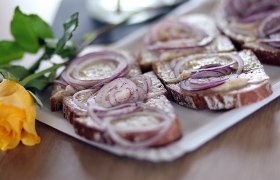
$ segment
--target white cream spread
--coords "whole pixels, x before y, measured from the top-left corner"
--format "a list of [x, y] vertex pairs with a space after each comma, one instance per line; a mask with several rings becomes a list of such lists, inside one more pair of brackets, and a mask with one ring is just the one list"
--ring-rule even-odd
[[81, 80], [89, 80], [93, 79], [97, 80], [107, 78], [113, 75], [114, 74], [114, 70], [117, 68], [117, 64], [113, 61], [107, 60], [99, 60], [101, 61], [90, 62], [92, 63], [87, 63], [83, 64], [78, 73], [81, 78]]

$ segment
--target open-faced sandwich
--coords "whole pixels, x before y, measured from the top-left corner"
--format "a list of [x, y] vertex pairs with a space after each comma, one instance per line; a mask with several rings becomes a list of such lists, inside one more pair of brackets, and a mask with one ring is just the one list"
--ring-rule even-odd
[[64, 98], [63, 109], [64, 116], [71, 121], [77, 133], [91, 140], [108, 144], [115, 144], [129, 148], [140, 148], [166, 145], [180, 138], [182, 134], [179, 121], [174, 109], [169, 101], [166, 97], [166, 91], [161, 83], [153, 73], [145, 73], [147, 74], [137, 76], [130, 78], [118, 78], [103, 86], [99, 91], [85, 90], [78, 92], [71, 96]]
[[71, 95], [80, 90], [91, 88], [97, 90], [101, 88], [105, 84], [119, 77], [130, 77], [141, 74], [139, 67], [134, 60], [132, 56], [127, 53], [123, 51], [117, 50], [104, 49], [96, 51], [90, 53], [79, 57], [71, 62], [66, 69], [62, 74], [59, 79], [54, 81], [51, 98], [51, 111], [57, 111], [62, 109], [62, 103], [63, 97]]
[[203, 109], [207, 108], [213, 110], [229, 109], [253, 103], [261, 100], [267, 97], [272, 93], [270, 80], [256, 56], [249, 49], [239, 52], [208, 54], [199, 54], [178, 58], [170, 62], [159, 62], [154, 64], [153, 68], [160, 79], [164, 82], [167, 89], [172, 95], [177, 103], [184, 106], [196, 109]]
[[[180, 138], [182, 134], [179, 120], [170, 102], [167, 98], [168, 93], [160, 81], [153, 72], [141, 74], [138, 67], [131, 58], [130, 61], [127, 57], [133, 58], [122, 51], [103, 50], [91, 53], [77, 58], [66, 68], [59, 79], [55, 83], [53, 89], [53, 95], [57, 94], [61, 91], [67, 92], [67, 88], [72, 87], [71, 93], [62, 93], [59, 100], [63, 109], [64, 117], [73, 125], [76, 132], [87, 139], [102, 143], [110, 144], [114, 144], [128, 148], [139, 148], [154, 147], [169, 144]], [[59, 85], [60, 91], [57, 91]], [[54, 95], [51, 99], [53, 102]]]
[[143, 46], [139, 52], [138, 61], [141, 68], [144, 72], [151, 70], [152, 64], [159, 61], [166, 61], [183, 56], [199, 53], [208, 53], [225, 52], [229, 52], [235, 50], [234, 46], [228, 38], [220, 34], [219, 30], [218, 30], [214, 21], [209, 17], [205, 15], [199, 14], [193, 14], [180, 17], [175, 17], [167, 19], [162, 20], [153, 25], [149, 31], [146, 35], [144, 41]]
[[261, 62], [276, 65], [280, 65], [280, 1], [276, 0], [226, 0], [221, 6], [218, 11], [218, 24], [222, 31], [236, 43], [240, 48], [245, 49], [250, 49], [257, 55]]

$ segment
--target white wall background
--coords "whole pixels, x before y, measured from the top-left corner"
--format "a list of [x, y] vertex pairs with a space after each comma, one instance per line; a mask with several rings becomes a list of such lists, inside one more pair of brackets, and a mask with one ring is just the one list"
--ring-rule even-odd
[[28, 13], [36, 13], [46, 21], [51, 24], [53, 21], [55, 17], [57, 11], [61, 2], [61, 0], [1, 0], [0, 3], [0, 40], [4, 39], [9, 39], [11, 38], [10, 33], [10, 23], [13, 13], [15, 6], [19, 6], [23, 12]]

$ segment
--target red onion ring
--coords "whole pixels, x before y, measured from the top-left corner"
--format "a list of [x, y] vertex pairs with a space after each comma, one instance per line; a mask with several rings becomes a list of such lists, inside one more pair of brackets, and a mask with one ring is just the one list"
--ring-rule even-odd
[[62, 85], [60, 86], [66, 87], [68, 85], [65, 81], [61, 80], [53, 80], [52, 83], [55, 84]]
[[96, 102], [104, 107], [112, 107], [120, 104], [141, 101], [147, 99], [148, 93], [149, 92], [151, 87], [151, 82], [152, 84], [150, 77], [144, 75], [140, 75], [134, 77], [130, 79], [126, 78], [119, 78], [114, 80], [102, 87], [99, 91], [96, 96]]
[[89, 117], [90, 115], [91, 120], [97, 124], [104, 130], [104, 129], [106, 126], [103, 119], [106, 117], [115, 116], [113, 117], [123, 115], [125, 114], [134, 112], [140, 109], [142, 102], [130, 103], [122, 104], [112, 107], [107, 108], [100, 106], [98, 103], [97, 104], [93, 98], [91, 101], [88, 101], [87, 110]]
[[[87, 103], [90, 99], [91, 96], [95, 93], [96, 93], [96, 90], [88, 89], [84, 90], [83, 90], [76, 92], [73, 96], [73, 100], [76, 105], [82, 109], [86, 110], [87, 108]], [[89, 96], [86, 96], [87, 95]]]
[[[139, 111], [141, 112], [127, 114], [119, 117], [115, 117], [107, 118], [106, 121], [107, 132], [114, 142], [119, 145], [128, 148], [143, 148], [151, 146], [158, 142], [166, 133], [170, 128], [174, 120], [173, 119], [169, 117], [169, 115], [163, 112], [158, 112], [153, 109], [152, 110], [146, 109], [143, 111]], [[116, 121], [123, 118], [128, 118], [132, 116], [152, 116], [160, 120], [162, 122], [158, 124], [158, 125], [150, 127], [136, 128], [130, 127], [124, 128], [116, 127], [114, 121]], [[155, 131], [155, 135], [149, 138], [139, 142], [136, 142], [130, 141], [122, 136], [126, 133], [141, 134], [146, 133], [150, 133]]]
[[228, 16], [233, 16], [240, 17], [242, 22], [243, 20], [244, 22], [244, 18], [249, 20], [251, 17], [253, 21], [255, 19], [251, 16], [255, 16], [253, 15], [256, 14], [264, 12], [270, 12], [279, 7], [279, 3], [280, 4], [279, 0], [227, 0], [225, 3], [225, 9]]
[[132, 77], [131, 80], [135, 83], [138, 88], [138, 91], [137, 89], [139, 96], [138, 100], [139, 99], [141, 101], [147, 99], [147, 96], [149, 92], [151, 89], [152, 85], [152, 81], [150, 77], [144, 75], [140, 75], [138, 76]]
[[[109, 51], [105, 50], [103, 51], [95, 52], [79, 57], [71, 63], [67, 69], [66, 69], [62, 75], [62, 78], [69, 84], [74, 87], [78, 87], [81, 86], [84, 88], [94, 88], [102, 86], [103, 84], [112, 80], [127, 73], [129, 68], [129, 59], [123, 54], [112, 51]], [[85, 64], [89, 64], [89, 63], [101, 61], [107, 61], [111, 63], [112, 61], [116, 63], [117, 65], [116, 69], [114, 71], [110, 77], [106, 77], [102, 79], [95, 79], [85, 80], [79, 77], [77, 73], [82, 67]]]
[[[218, 86], [222, 84], [231, 77], [241, 74], [244, 64], [243, 59], [237, 54], [196, 54], [198, 55], [189, 56], [178, 61], [176, 65], [175, 64], [174, 72], [177, 78], [181, 74], [182, 70], [182, 66], [183, 68], [185, 66], [183, 65], [189, 61], [196, 59], [197, 62], [199, 58], [210, 58], [217, 57], [221, 59], [226, 57], [227, 58], [232, 60], [234, 61], [225, 65], [215, 64], [211, 64], [200, 67], [200, 69], [195, 69], [187, 70], [190, 72], [191, 76], [186, 80], [184, 80], [180, 82], [180, 86], [183, 90], [192, 91], [197, 91], [204, 90]], [[237, 68], [235, 74], [232, 74], [234, 69], [232, 66], [234, 65], [237, 64]]]
[[119, 78], [112, 81], [104, 86], [95, 94], [94, 98], [88, 101], [88, 108], [89, 115], [93, 121], [99, 125], [103, 123], [102, 118], [110, 116], [117, 116], [129, 113], [138, 110], [143, 100], [147, 99], [147, 94], [151, 87], [151, 81], [150, 77], [142, 75], [134, 77], [130, 79], [126, 78]]
[[[107, 84], [100, 89], [96, 96], [96, 102], [104, 107], [111, 107], [122, 103], [126, 103], [133, 102], [137, 101], [139, 96], [137, 92], [137, 87], [134, 82], [129, 79], [125, 78], [120, 78], [116, 79]], [[119, 99], [117, 100], [118, 97], [121, 98], [122, 98], [122, 96], [126, 99]], [[116, 97], [116, 93], [120, 93], [118, 94], [119, 96], [117, 97]], [[116, 102], [119, 100], [121, 100], [121, 102]]]
[[152, 45], [150, 45], [149, 44], [148, 49], [153, 50], [158, 50], [163, 51], [170, 50], [187, 49], [194, 48], [203, 47], [209, 44], [213, 41], [214, 38], [212, 36], [208, 36], [198, 41], [193, 39], [189, 40], [190, 39], [183, 39], [171, 40], [164, 42], [158, 42]]
[[[279, 32], [280, 28], [279, 26], [280, 18], [280, 11], [278, 11], [274, 13], [269, 16], [262, 21], [260, 25], [258, 31], [259, 29], [259, 33], [260, 37], [267, 37], [267, 35], [271, 35], [270, 34]], [[271, 33], [271, 31], [273, 28], [274, 30]], [[275, 27], [276, 29], [276, 30], [274, 29]]]
[[261, 20], [265, 18], [266, 17], [271, 14], [271, 11], [265, 11], [261, 12], [258, 12], [247, 16], [240, 19], [240, 22], [243, 23], [248, 23]]
[[201, 78], [218, 77], [228, 75], [232, 72], [233, 72], [233, 68], [230, 67], [230, 64], [223, 66], [217, 66], [215, 69], [213, 68], [199, 70], [190, 76], [193, 78], [196, 79]]
[[228, 75], [225, 76], [215, 77], [200, 79], [194, 79], [190, 78], [186, 80], [180, 82], [180, 86], [183, 90], [192, 91], [197, 91], [209, 89], [220, 85], [224, 83], [224, 82], [230, 78], [230, 76]]
[[280, 10], [274, 13], [273, 13], [262, 21], [260, 25], [258, 30], [259, 32], [259, 36], [261, 37], [260, 42], [266, 43], [271, 46], [277, 48], [279, 48], [280, 46], [280, 24], [279, 26], [280, 20]]
[[[235, 61], [238, 65], [236, 72], [238, 74], [240, 74], [241, 73], [243, 69], [244, 63], [240, 56], [239, 55], [229, 54], [199, 54], [195, 55], [188, 56], [185, 58], [183, 58], [179, 61], [177, 63], [174, 68], [174, 73], [177, 78], [181, 73], [182, 71], [182, 67], [184, 67], [185, 66], [183, 65], [189, 61], [196, 59], [209, 58], [217, 57], [218, 58], [226, 57]], [[200, 69], [194, 70], [189, 70], [192, 75], [203, 71], [211, 71], [209, 70], [216, 71], [222, 69], [228, 68], [228, 66], [230, 66], [234, 64], [234, 62], [223, 66], [211, 67], [208, 68], [208, 67]]]
[[148, 49], [158, 51], [167, 50], [171, 50], [184, 49], [202, 47], [207, 45], [213, 41], [214, 37], [213, 37], [209, 35], [205, 32], [190, 25], [188, 23], [173, 19], [173, 20], [169, 19], [165, 19], [165, 20], [160, 21], [153, 26], [148, 34], [147, 34], [145, 38], [145, 42], [148, 48]]

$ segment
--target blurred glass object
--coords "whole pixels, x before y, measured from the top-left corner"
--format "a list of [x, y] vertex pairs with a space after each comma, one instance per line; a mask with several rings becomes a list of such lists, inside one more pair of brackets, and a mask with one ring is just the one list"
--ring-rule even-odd
[[164, 8], [175, 5], [183, 1], [184, 0], [87, 0], [86, 3], [86, 7], [88, 12], [91, 17], [104, 22], [112, 24], [115, 24], [121, 21], [134, 12], [139, 12], [137, 11], [143, 10], [144, 11], [134, 16], [133, 17], [130, 21], [130, 23], [136, 23], [144, 21], [160, 13], [162, 7], [163, 8]]

